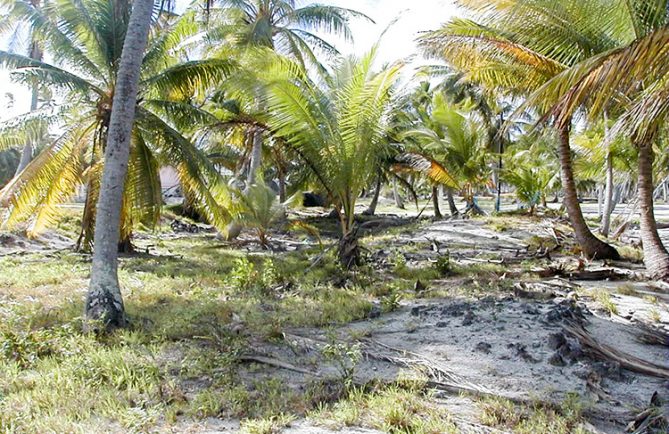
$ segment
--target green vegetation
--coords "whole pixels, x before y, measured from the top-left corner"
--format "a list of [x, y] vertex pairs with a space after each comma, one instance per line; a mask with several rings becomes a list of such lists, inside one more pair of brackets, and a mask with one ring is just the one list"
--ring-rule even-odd
[[[390, 25], [373, 45], [346, 57], [356, 21], [371, 25], [372, 18], [356, 10], [292, 0], [214, 0], [190, 5], [136, 0], [0, 0], [0, 66], [14, 84], [30, 88], [30, 111], [18, 114], [12, 92], [5, 95], [11, 117], [0, 124], [0, 433], [181, 431], [184, 424], [225, 420], [250, 433], [277, 433], [297, 420], [338, 427], [362, 426], [392, 433], [457, 433], [460, 421], [434, 391], [473, 390], [444, 383], [449, 374], [418, 353], [455, 327], [500, 335], [575, 315], [570, 305], [542, 303], [558, 294], [603, 309], [610, 317], [635, 315], [619, 299], [646, 304], [644, 319], [662, 326], [665, 300], [625, 282], [613, 290], [558, 281], [572, 271], [596, 276], [615, 271], [591, 269], [643, 262], [649, 281], [669, 281], [669, 254], [658, 232], [656, 198], [669, 199], [669, 0], [468, 0], [438, 29], [421, 29], [416, 53], [432, 63], [417, 70], [407, 66], [414, 58], [381, 58]], [[586, 433], [581, 398], [570, 394], [563, 404], [517, 405], [501, 398], [481, 400], [477, 413], [482, 424], [519, 433]], [[537, 362], [529, 352], [546, 344], [544, 338], [531, 342], [507, 342], [499, 363]], [[455, 345], [467, 340], [467, 351], [491, 355], [492, 343], [471, 341], [459, 332], [447, 339]], [[377, 341], [375, 332], [401, 336], [416, 353]], [[523, 325], [501, 317], [504, 306], [522, 309]], [[427, 378], [407, 379], [397, 372], [414, 367]], [[548, 370], [565, 365], [561, 352], [550, 356]], [[475, 325], [489, 308], [493, 324]]]
[[502, 399], [483, 399], [479, 404], [482, 410], [481, 421], [489, 426], [510, 430], [515, 433], [524, 434], [587, 434], [588, 430], [581, 426], [582, 418], [582, 406], [576, 394], [567, 397], [560, 408], [555, 409], [545, 408], [539, 405], [525, 405], [519, 406], [510, 401]]

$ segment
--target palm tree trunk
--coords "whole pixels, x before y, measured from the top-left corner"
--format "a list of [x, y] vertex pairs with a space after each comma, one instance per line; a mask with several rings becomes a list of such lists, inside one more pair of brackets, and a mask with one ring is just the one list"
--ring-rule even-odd
[[393, 176], [392, 181], [393, 196], [395, 203], [395, 204], [398, 208], [403, 209], [404, 209], [404, 203], [403, 201], [397, 185], [397, 181]]
[[[33, 157], [34, 149], [33, 143], [30, 141], [24, 145], [19, 163], [14, 176], [18, 176], [25, 168], [29, 164]], [[38, 105], [39, 91], [39, 87], [37, 81], [34, 81], [31, 90], [31, 100], [30, 111], [33, 112], [37, 109]], [[41, 61], [43, 56], [41, 50], [36, 41], [32, 41], [31, 47], [30, 58]]]
[[363, 215], [374, 216], [378, 203], [382, 182], [382, 177], [383, 176], [379, 175], [376, 182], [375, 191], [371, 202], [369, 206], [363, 213]]
[[284, 169], [280, 169], [278, 173], [279, 198], [280, 203], [284, 203], [286, 200], [286, 175], [284, 171]]
[[570, 126], [568, 124], [559, 129], [559, 154], [561, 169], [561, 176], [564, 193], [564, 205], [567, 210], [572, 227], [577, 241], [586, 257], [600, 259], [618, 259], [619, 255], [616, 249], [596, 237], [590, 230], [582, 214], [579, 202], [573, 171], [570, 144]]
[[254, 131], [252, 149], [248, 175], [247, 178], [247, 188], [252, 185], [255, 184], [256, 180], [257, 173], [261, 165], [262, 161], [263, 133], [260, 129]]
[[120, 235], [120, 217], [125, 179], [127, 173], [130, 143], [135, 116], [139, 78], [143, 55], [147, 42], [154, 4], [152, 0], [135, 0], [132, 5], [132, 10], [124, 43], [117, 77], [108, 136], [100, 195], [97, 206], [94, 240], [94, 251], [90, 283], [85, 305], [85, 318], [90, 321], [101, 321], [104, 329], [108, 330], [126, 325], [125, 312], [118, 277], [118, 243]]
[[607, 152], [606, 163], [606, 178], [604, 198], [604, 202], [600, 233], [604, 236], [608, 238], [610, 230], [611, 215], [613, 211], [613, 191], [614, 187], [613, 182], [613, 171], [612, 156], [610, 150]]
[[452, 189], [448, 188], [447, 189], [447, 199], [451, 216], [455, 216], [460, 214], [460, 213], [455, 203]]
[[660, 280], [667, 280], [669, 277], [669, 254], [663, 244], [659, 235], [654, 214], [653, 194], [654, 190], [653, 181], [652, 166], [654, 157], [651, 142], [637, 144], [639, 152], [638, 157], [638, 189], [640, 212], [640, 234], [643, 246], [645, 266], [651, 278]]
[[[256, 129], [253, 134], [251, 157], [248, 170], [245, 194], [247, 193], [250, 186], [256, 183], [257, 174], [262, 162], [263, 135], [261, 129]], [[244, 227], [241, 221], [233, 221], [226, 227], [225, 238], [228, 241], [232, 241], [239, 237]]]
[[434, 217], [437, 219], [442, 219], [443, 217], [440, 210], [439, 203], [439, 197], [438, 188], [435, 184], [432, 187], [432, 196], [434, 211]]

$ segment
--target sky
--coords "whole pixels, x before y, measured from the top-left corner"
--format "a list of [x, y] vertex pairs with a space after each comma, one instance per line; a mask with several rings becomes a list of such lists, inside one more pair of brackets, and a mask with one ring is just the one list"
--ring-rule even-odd
[[[351, 22], [351, 27], [355, 40], [352, 44], [330, 35], [322, 35], [325, 39], [332, 43], [344, 54], [364, 54], [378, 41], [380, 36], [390, 23], [396, 20], [386, 33], [380, 43], [377, 61], [381, 63], [389, 63], [402, 59], [406, 59], [416, 53], [415, 39], [420, 32], [435, 29], [455, 15], [456, 11], [453, 0], [383, 0], [313, 0], [313, 1], [357, 10], [372, 18], [375, 23], [371, 23], [365, 20], [358, 19]], [[0, 69], [0, 119], [5, 120], [28, 111], [30, 102], [30, 93], [28, 89], [11, 82], [7, 72]], [[422, 62], [417, 57], [406, 67], [405, 74], [411, 74], [413, 68]], [[6, 49], [9, 41], [0, 41], [0, 49]], [[9, 104], [8, 92], [13, 95], [13, 104]], [[298, 1], [298, 6], [312, 1]]]

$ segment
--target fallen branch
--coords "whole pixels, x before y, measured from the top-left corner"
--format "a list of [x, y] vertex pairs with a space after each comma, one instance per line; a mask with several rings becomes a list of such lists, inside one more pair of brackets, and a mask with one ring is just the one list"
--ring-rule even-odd
[[246, 355], [241, 355], [237, 360], [241, 362], [249, 362], [263, 364], [308, 375], [316, 377], [323, 377], [320, 373], [304, 369], [283, 361], [273, 358], [266, 357], [262, 356]]
[[582, 327], [573, 324], [564, 326], [565, 332], [577, 339], [586, 351], [590, 353], [593, 357], [605, 360], [612, 360], [618, 362], [620, 366], [631, 371], [651, 376], [665, 379], [669, 379], [669, 366], [659, 365], [622, 352], [608, 345], [599, 343]]

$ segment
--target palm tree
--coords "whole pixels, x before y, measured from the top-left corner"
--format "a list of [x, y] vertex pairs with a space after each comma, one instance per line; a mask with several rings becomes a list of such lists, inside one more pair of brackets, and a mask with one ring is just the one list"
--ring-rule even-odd
[[[215, 6], [208, 10], [210, 27], [207, 34], [212, 43], [219, 41], [231, 42], [235, 47], [243, 49], [258, 47], [265, 48], [290, 57], [304, 67], [313, 66], [324, 72], [324, 68], [317, 57], [314, 48], [330, 57], [337, 56], [337, 50], [314, 32], [323, 31], [343, 36], [348, 40], [352, 40], [352, 35], [348, 25], [350, 19], [356, 17], [366, 17], [361, 13], [345, 8], [315, 4], [297, 7], [295, 0], [218, 0], [211, 3]], [[253, 184], [262, 160], [263, 131], [255, 130], [253, 136], [247, 179], [247, 185]], [[260, 82], [255, 95], [260, 95], [263, 91]], [[258, 111], [263, 112], [265, 108], [258, 106]], [[222, 49], [228, 50], [227, 44]]]
[[[489, 155], [486, 148], [484, 129], [471, 115], [471, 110], [463, 105], [455, 105], [448, 102], [442, 93], [435, 93], [425, 110], [428, 115], [420, 120], [414, 128], [405, 132], [405, 137], [412, 139], [417, 146], [420, 154], [428, 156], [444, 167], [449, 174], [455, 178], [455, 182], [448, 186], [460, 185], [462, 193], [467, 204], [467, 212], [481, 213], [480, 208], [476, 205], [475, 194], [478, 187], [486, 183], [489, 177], [489, 170], [487, 162]], [[437, 196], [433, 188], [433, 199]], [[435, 208], [438, 209], [438, 202], [435, 201]]]
[[145, 48], [147, 43], [152, 19], [154, 0], [135, 0], [132, 9], [124, 41], [111, 110], [105, 154], [105, 161], [97, 209], [94, 256], [91, 271], [90, 285], [85, 304], [85, 315], [87, 320], [103, 321], [105, 328], [123, 327], [125, 323], [124, 307], [118, 277], [118, 243], [120, 232], [124, 185], [127, 172], [135, 118], [136, 103]]
[[310, 79], [299, 64], [285, 60], [279, 61], [274, 73], [280, 76], [269, 85], [267, 93], [268, 121], [274, 135], [284, 140], [289, 148], [295, 151], [314, 174], [334, 205], [341, 225], [341, 237], [339, 249], [339, 258], [343, 267], [350, 268], [359, 262], [359, 252], [354, 217], [356, 201], [372, 175], [376, 174], [387, 147], [386, 136], [388, 125], [388, 116], [392, 101], [392, 89], [402, 65], [389, 66], [377, 73], [371, 71], [376, 50], [375, 48], [361, 59], [349, 58], [341, 60], [334, 71], [321, 86]]
[[600, 22], [601, 26], [619, 36], [615, 41], [616, 46], [612, 49], [584, 60], [545, 84], [531, 96], [531, 102], [542, 101], [546, 110], [552, 114], [561, 126], [578, 110], [586, 107], [589, 120], [597, 119], [614, 110], [624, 111], [609, 133], [609, 140], [619, 135], [629, 137], [638, 152], [638, 190], [640, 210], [641, 236], [643, 244], [645, 265], [652, 278], [669, 280], [669, 255], [659, 236], [654, 215], [653, 192], [653, 176], [654, 146], [666, 131], [665, 124], [669, 114], [668, 94], [669, 88], [668, 50], [669, 42], [669, 15], [666, 1], [637, 0], [630, 3], [632, 14], [628, 14], [625, 21], [627, 34], [620, 34], [621, 22]]
[[528, 208], [530, 213], [534, 212], [537, 206], [546, 206], [546, 196], [550, 193], [558, 191], [560, 186], [558, 157], [555, 152], [555, 143], [557, 139], [554, 134], [544, 134], [528, 133], [517, 137], [504, 156], [505, 168], [500, 175], [504, 181], [514, 187], [516, 197]]
[[[602, 0], [557, 2], [550, 0], [497, 0], [484, 3], [466, 0], [461, 3], [470, 8], [476, 20], [454, 18], [442, 28], [424, 35], [419, 42], [425, 53], [444, 60], [469, 80], [510, 96], [526, 96], [569, 67], [597, 53], [601, 53], [615, 47], [609, 35], [599, 30], [597, 19], [613, 19], [612, 14], [620, 12], [620, 7], [614, 8]], [[558, 146], [565, 203], [575, 235], [585, 255], [601, 259], [619, 257], [616, 250], [593, 235], [583, 217], [578, 200], [572, 165], [572, 155], [570, 147], [570, 123], [565, 122], [560, 125]]]
[[[40, 0], [31, 0], [27, 2], [18, 2], [11, 0], [5, 0], [0, 3], [7, 12], [2, 16], [2, 20], [6, 23], [10, 23], [10, 27], [0, 28], [0, 34], [11, 33], [10, 38], [15, 39], [19, 38], [22, 32], [27, 31], [29, 40], [28, 55], [31, 59], [41, 61], [43, 56], [43, 51], [40, 36], [36, 30], [26, 18], [30, 15], [26, 11], [35, 10], [39, 10], [41, 4]], [[34, 141], [43, 137], [27, 137], [22, 150], [20, 159], [15, 174], [16, 177], [28, 164], [31, 160], [35, 149]], [[33, 80], [31, 87], [31, 96], [30, 111], [33, 112], [37, 110], [39, 101], [39, 93], [40, 89], [38, 80]]]
[[[128, 24], [128, 9], [104, 0], [64, 0], [56, 5], [49, 4], [41, 10], [30, 10], [28, 16], [37, 31], [50, 37], [43, 39], [54, 63], [47, 63], [9, 52], [0, 52], [0, 64], [10, 69], [16, 81], [31, 83], [37, 79], [41, 85], [66, 90], [67, 96], [62, 103], [47, 111], [43, 110], [20, 116], [0, 126], [0, 148], [12, 146], [48, 125], [58, 125], [61, 134], [1, 191], [1, 198], [10, 204], [5, 223], [11, 225], [26, 220], [30, 221], [29, 234], [35, 234], [53, 221], [58, 212], [57, 205], [71, 197], [79, 185], [86, 184], [87, 192], [79, 244], [87, 249], [92, 246], [98, 201], [114, 98], [117, 94], [121, 49]], [[139, 225], [151, 227], [158, 221], [162, 200], [158, 171], [161, 165], [170, 165], [176, 168], [183, 184], [205, 215], [218, 227], [224, 227], [230, 216], [217, 200], [215, 186], [220, 184], [220, 175], [206, 157], [188, 137], [196, 124], [218, 121], [216, 117], [192, 105], [192, 96], [204, 93], [210, 84], [219, 82], [231, 68], [231, 63], [220, 59], [178, 62], [181, 44], [199, 29], [191, 13], [183, 17], [164, 31], [152, 34], [141, 65], [140, 94], [136, 108], [136, 119], [131, 135], [129, 167], [124, 186], [120, 239], [116, 241], [123, 249], [129, 246], [133, 228]]]

